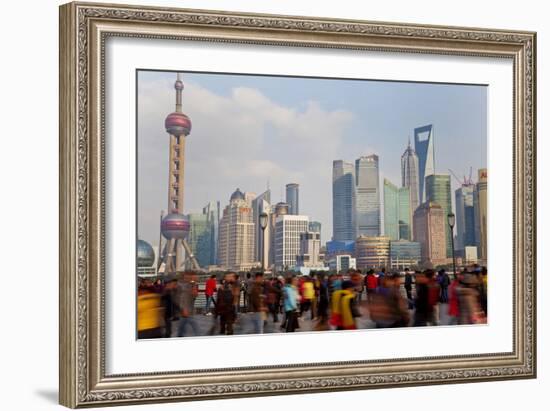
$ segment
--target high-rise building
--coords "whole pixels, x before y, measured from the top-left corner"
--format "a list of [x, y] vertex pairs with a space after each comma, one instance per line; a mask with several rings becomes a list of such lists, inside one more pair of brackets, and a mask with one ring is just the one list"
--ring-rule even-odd
[[320, 250], [321, 249], [320, 232], [305, 231], [307, 232], [300, 233], [300, 250], [296, 260], [296, 265], [302, 267], [309, 267], [313, 268], [318, 267], [323, 267]]
[[409, 187], [403, 187], [399, 188], [386, 179], [384, 179], [384, 235], [389, 236], [393, 240], [400, 240], [398, 239], [410, 240], [411, 232], [410, 225], [411, 227], [410, 196], [410, 191]]
[[299, 184], [295, 183], [290, 183], [286, 185], [286, 203], [289, 204], [289, 214], [295, 215], [299, 215]]
[[414, 215], [414, 237], [416, 242], [420, 243], [421, 247], [421, 261], [423, 265], [433, 267], [447, 263], [446, 236], [447, 216], [443, 208], [439, 204], [431, 202], [425, 202], [418, 207]]
[[[427, 176], [425, 180], [426, 185], [425, 187], [426, 201], [439, 204], [442, 208], [445, 216], [445, 221], [447, 221], [447, 216], [452, 212], [450, 175], [444, 174], [433, 174]], [[451, 258], [452, 256], [452, 244], [451, 237], [453, 234], [450, 226], [446, 222], [445, 227], [446, 236], [445, 237], [446, 257]]]
[[262, 230], [260, 226], [260, 216], [263, 211], [268, 215], [268, 222], [272, 213], [271, 198], [271, 193], [269, 189], [257, 196], [252, 202], [252, 206], [254, 223], [256, 228], [254, 245], [255, 249], [254, 255], [256, 261], [263, 261], [266, 267], [270, 266], [272, 262], [270, 259], [270, 254], [272, 229], [271, 224], [267, 224], [265, 230]]
[[472, 246], [476, 245], [475, 232], [475, 222], [474, 199], [475, 184], [462, 184], [461, 187], [455, 190], [456, 225], [456, 235], [455, 248], [462, 255], [466, 246]]
[[209, 245], [209, 256], [207, 265], [214, 265], [218, 264], [217, 252], [218, 250], [219, 222], [220, 222], [221, 214], [220, 201], [216, 201], [214, 202], [210, 202], [204, 206], [202, 211], [204, 215], [206, 215], [207, 222], [209, 229], [210, 234]]
[[201, 267], [207, 267], [211, 261], [210, 257], [211, 245], [210, 243], [211, 239], [211, 229], [208, 223], [208, 217], [206, 214], [192, 213], [187, 215], [188, 217], [190, 226], [189, 233], [187, 240], [191, 251], [194, 255]]
[[401, 269], [418, 266], [421, 260], [421, 243], [404, 240], [390, 241], [390, 265], [392, 269]]
[[379, 178], [379, 159], [377, 155], [373, 154], [368, 156], [363, 156], [355, 161], [355, 173], [356, 185], [355, 190], [356, 194], [355, 207], [356, 213], [355, 217], [357, 230], [356, 235], [376, 236], [380, 235], [381, 230], [380, 223], [380, 201]]
[[355, 217], [355, 177], [353, 164], [345, 162], [342, 160], [333, 160], [332, 187], [332, 200], [333, 222], [333, 240], [338, 241], [354, 241], [356, 236]]
[[368, 236], [360, 235], [355, 242], [355, 255], [357, 267], [360, 269], [364, 269], [388, 267], [390, 263], [390, 238], [386, 236]]
[[478, 182], [474, 194], [474, 206], [475, 218], [476, 238], [479, 251], [478, 255], [482, 264], [487, 264], [487, 168], [478, 169]]
[[276, 270], [284, 270], [295, 266], [297, 257], [300, 253], [300, 234], [307, 232], [309, 220], [307, 216], [284, 214], [276, 217], [275, 222], [274, 245], [274, 262]]
[[434, 132], [432, 124], [419, 127], [414, 129], [415, 149], [416, 154], [418, 157], [418, 161], [419, 201], [421, 203], [427, 200], [425, 193], [425, 178], [430, 175], [435, 173], [435, 165]]
[[406, 187], [409, 188], [409, 193], [410, 197], [409, 201], [410, 207], [410, 215], [409, 220], [411, 223], [411, 227], [409, 227], [411, 233], [410, 235], [412, 238], [412, 224], [414, 212], [420, 203], [419, 196], [419, 186], [420, 182], [419, 177], [419, 166], [418, 157], [411, 146], [410, 139], [407, 148], [401, 157], [401, 165], [402, 187]]
[[238, 271], [250, 270], [257, 263], [254, 258], [254, 250], [255, 226], [253, 218], [253, 213], [250, 205], [245, 199], [244, 193], [237, 189], [231, 196], [229, 205], [225, 207], [219, 228], [218, 259], [221, 266], [226, 269]]

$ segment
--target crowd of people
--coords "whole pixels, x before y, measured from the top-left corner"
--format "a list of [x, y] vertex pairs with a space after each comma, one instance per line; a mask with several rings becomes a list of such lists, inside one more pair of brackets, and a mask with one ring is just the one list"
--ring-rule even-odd
[[[289, 273], [285, 276], [265, 275], [261, 272], [241, 274], [229, 272], [219, 276], [213, 274], [200, 285], [197, 272], [188, 271], [154, 281], [143, 279], [139, 281], [137, 320], [139, 338], [177, 337], [222, 334], [233, 335], [240, 319], [245, 318], [252, 326], [250, 332], [261, 335], [269, 324], [271, 331], [292, 332], [301, 330], [306, 320], [311, 321], [307, 330], [351, 330], [359, 328], [380, 328], [437, 325], [483, 324], [487, 318], [487, 268], [474, 265], [454, 274], [449, 274], [443, 269], [436, 272], [430, 269], [420, 271], [388, 272], [383, 268], [377, 271], [370, 269], [365, 273], [351, 268], [346, 273], [332, 274], [313, 272], [306, 276]], [[201, 329], [198, 316], [210, 317], [208, 329]], [[197, 298], [204, 292], [204, 299]]]

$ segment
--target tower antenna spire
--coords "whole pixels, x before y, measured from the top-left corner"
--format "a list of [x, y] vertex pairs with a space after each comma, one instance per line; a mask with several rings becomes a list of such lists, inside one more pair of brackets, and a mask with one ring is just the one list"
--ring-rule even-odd
[[183, 83], [181, 79], [181, 73], [178, 72], [176, 81], [174, 85], [174, 87], [176, 91], [176, 112], [182, 112], [182, 91], [184, 87]]

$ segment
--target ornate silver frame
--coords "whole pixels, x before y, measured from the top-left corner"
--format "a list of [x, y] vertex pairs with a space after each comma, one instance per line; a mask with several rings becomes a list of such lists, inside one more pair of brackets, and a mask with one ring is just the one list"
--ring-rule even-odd
[[[70, 3], [60, 7], [60, 403], [69, 407], [95, 406], [176, 400], [191, 400], [358, 389], [525, 378], [536, 377], [536, 139], [535, 114], [536, 90], [536, 33], [526, 32], [310, 18], [299, 17], [82, 3]], [[459, 356], [332, 363], [208, 370], [197, 372], [146, 373], [137, 375], [106, 375], [104, 364], [104, 186], [104, 138], [103, 119], [105, 40], [111, 36], [248, 43], [252, 44], [339, 48], [512, 58], [514, 66], [514, 205], [514, 348], [512, 352]]]

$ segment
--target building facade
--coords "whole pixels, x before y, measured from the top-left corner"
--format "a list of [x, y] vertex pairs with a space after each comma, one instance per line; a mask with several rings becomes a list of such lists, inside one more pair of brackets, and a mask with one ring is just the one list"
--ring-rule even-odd
[[379, 157], [375, 154], [361, 157], [355, 161], [355, 176], [356, 184], [355, 188], [356, 198], [356, 235], [379, 236], [381, 232], [380, 201], [379, 178]]
[[414, 217], [414, 237], [416, 242], [420, 243], [421, 249], [421, 264], [427, 267], [433, 267], [447, 263], [446, 234], [447, 216], [442, 208], [438, 203], [427, 202], [420, 205], [415, 212]]
[[320, 251], [321, 247], [320, 232], [308, 231], [300, 233], [300, 250], [296, 260], [296, 265], [300, 267], [308, 267], [313, 268], [320, 267], [324, 267], [322, 256]]
[[218, 260], [217, 256], [218, 248], [219, 224], [221, 216], [221, 210], [219, 200], [214, 202], [209, 202], [202, 210], [203, 214], [206, 215], [208, 227], [210, 232], [209, 247], [209, 256], [207, 266], [213, 266], [218, 264]]
[[464, 248], [467, 246], [476, 246], [475, 225], [474, 196], [475, 186], [474, 184], [462, 184], [462, 186], [455, 190], [456, 225], [456, 235], [455, 248], [462, 256], [464, 253]]
[[390, 267], [393, 269], [401, 269], [419, 266], [421, 259], [421, 243], [404, 240], [390, 241]]
[[426, 194], [427, 202], [437, 203], [442, 207], [445, 217], [445, 230], [446, 235], [445, 237], [446, 255], [447, 259], [452, 257], [452, 244], [451, 237], [453, 234], [451, 228], [447, 222], [447, 216], [452, 212], [450, 175], [444, 174], [433, 174], [427, 176], [425, 180], [426, 186]]
[[[311, 231], [321, 233], [322, 226], [321, 222], [317, 221], [310, 221], [309, 224], [309, 231]], [[321, 243], [322, 241], [322, 236], [321, 238]]]
[[355, 242], [355, 255], [357, 268], [364, 270], [365, 269], [377, 269], [383, 267], [388, 267], [390, 263], [390, 237], [386, 236], [368, 236], [360, 235]]
[[300, 253], [300, 234], [304, 233], [308, 231], [309, 219], [307, 216], [283, 214], [275, 218], [274, 243], [274, 260], [275, 268], [279, 271], [289, 269], [295, 266], [297, 257]]
[[487, 169], [478, 169], [478, 181], [475, 192], [474, 199], [475, 204], [474, 208], [475, 216], [475, 224], [477, 236], [476, 237], [476, 243], [479, 249], [478, 256], [482, 264], [487, 265]]
[[415, 151], [418, 158], [418, 170], [419, 192], [419, 203], [422, 203], [426, 201], [425, 188], [425, 178], [430, 175], [435, 173], [435, 159], [434, 136], [434, 126], [430, 124], [421, 127], [415, 128], [414, 131]]
[[356, 236], [355, 219], [355, 173], [353, 165], [342, 160], [333, 160], [332, 185], [332, 202], [333, 224], [333, 235], [332, 239], [336, 241], [354, 241]]
[[299, 215], [299, 184], [295, 183], [286, 184], [286, 203], [289, 204], [289, 214], [295, 215]]
[[357, 267], [355, 258], [348, 254], [344, 255], [337, 255], [329, 261], [329, 269], [338, 273], [342, 272], [346, 272], [350, 269], [356, 269]]
[[399, 188], [385, 178], [383, 183], [384, 201], [384, 235], [389, 236], [393, 240], [400, 240], [398, 239], [410, 240], [411, 234], [410, 188], [404, 187]]
[[[419, 181], [420, 183], [419, 174], [419, 166], [418, 157], [411, 146], [410, 139], [407, 148], [401, 157], [401, 165], [402, 187], [406, 187], [409, 188], [409, 193], [410, 215], [409, 219], [412, 223], [414, 212], [420, 203], [419, 198]], [[412, 227], [409, 228], [412, 234]]]
[[225, 207], [220, 223], [219, 230], [219, 236], [218, 253], [219, 265], [224, 269], [239, 271], [249, 270], [257, 264], [254, 258], [254, 249], [255, 227], [251, 205], [245, 199], [245, 194], [238, 189], [231, 196], [229, 205]]
[[271, 192], [269, 189], [257, 196], [252, 202], [253, 218], [256, 229], [254, 243], [254, 257], [256, 261], [264, 261], [265, 267], [269, 267], [272, 262], [270, 258], [270, 254], [271, 240], [270, 242], [272, 228], [269, 222], [263, 232], [260, 226], [260, 216], [264, 211], [268, 216], [268, 221], [270, 220], [272, 212], [273, 212], [271, 204]]
[[188, 218], [190, 226], [189, 232], [187, 240], [191, 251], [197, 260], [198, 263], [201, 268], [207, 267], [211, 260], [210, 256], [211, 248], [211, 227], [209, 227], [208, 217], [206, 214], [193, 213], [188, 214]]

